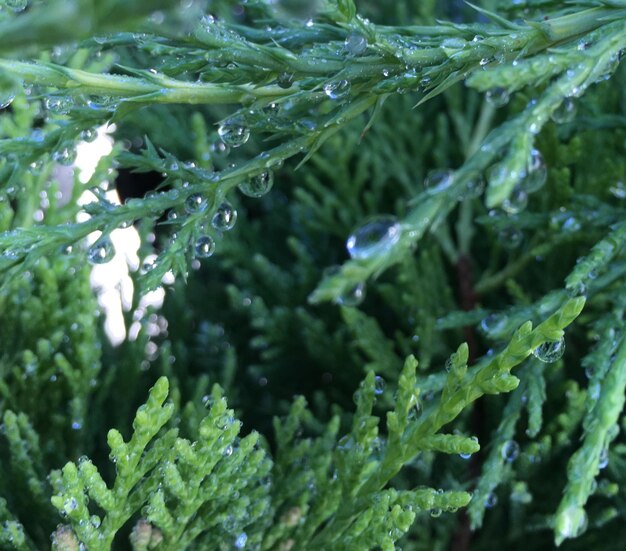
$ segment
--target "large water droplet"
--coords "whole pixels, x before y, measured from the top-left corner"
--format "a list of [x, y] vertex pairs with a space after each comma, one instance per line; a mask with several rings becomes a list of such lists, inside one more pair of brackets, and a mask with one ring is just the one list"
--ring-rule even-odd
[[185, 201], [185, 210], [188, 214], [192, 214], [205, 211], [208, 205], [207, 201], [202, 195], [198, 193], [194, 193], [187, 197]]
[[547, 342], [540, 345], [533, 351], [533, 355], [542, 362], [548, 363], [552, 363], [558, 360], [563, 356], [565, 349], [565, 342], [563, 337], [560, 340]]
[[74, 103], [73, 99], [71, 97], [63, 96], [51, 96], [46, 99], [44, 103], [47, 110], [52, 113], [59, 114], [67, 114], [71, 108]]
[[567, 97], [562, 102], [560, 106], [552, 113], [551, 117], [554, 122], [558, 124], [562, 124], [571, 122], [575, 118], [577, 110], [576, 103], [574, 99]]
[[218, 129], [218, 134], [223, 142], [230, 147], [239, 147], [245, 144], [248, 140], [250, 136], [250, 132], [249, 128], [240, 122], [235, 120], [228, 120], [221, 124]]
[[201, 258], [208, 258], [213, 255], [216, 245], [214, 240], [211, 236], [205, 235], [199, 237], [196, 242], [195, 247], [195, 253], [196, 257]]
[[347, 96], [350, 92], [351, 87], [349, 81], [343, 79], [339, 80], [333, 81], [326, 83], [323, 87], [323, 91], [330, 99], [335, 100], [343, 98]]
[[497, 108], [502, 107], [508, 103], [510, 98], [510, 95], [507, 89], [500, 87], [494, 87], [486, 92], [485, 97], [486, 102]]
[[93, 264], [103, 264], [109, 262], [115, 255], [115, 249], [113, 244], [108, 236], [104, 236], [99, 239], [88, 249], [87, 254], [88, 261]]
[[519, 455], [520, 448], [518, 443], [514, 440], [507, 440], [503, 445], [501, 450], [501, 454], [504, 459], [509, 462], [515, 461]]
[[261, 173], [238, 185], [239, 189], [244, 195], [255, 198], [259, 198], [269, 192], [273, 186], [274, 180], [273, 171], [269, 170]]
[[356, 33], [352, 33], [345, 39], [344, 46], [349, 55], [358, 56], [362, 54], [366, 51], [368, 44], [366, 37], [360, 34]]
[[395, 217], [383, 215], [371, 218], [351, 234], [348, 239], [346, 245], [348, 252], [353, 259], [367, 259], [379, 255], [385, 251], [399, 240], [401, 232], [399, 223]]
[[230, 231], [234, 226], [237, 219], [237, 211], [233, 208], [231, 204], [227, 202], [223, 202], [218, 208], [213, 217], [211, 223], [214, 229], [221, 231]]

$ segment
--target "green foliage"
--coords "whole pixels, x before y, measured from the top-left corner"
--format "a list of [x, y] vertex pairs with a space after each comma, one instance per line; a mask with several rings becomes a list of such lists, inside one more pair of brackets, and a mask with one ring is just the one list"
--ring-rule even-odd
[[[626, 47], [626, 3], [619, 1], [450, 2], [250, 1], [0, 0], [0, 549], [168, 549], [343, 550], [545, 548], [555, 544], [574, 549], [617, 547], [623, 536], [626, 446], [620, 433], [626, 388], [626, 345], [624, 340], [626, 75], [620, 63]], [[90, 278], [114, 256], [115, 236], [133, 227], [140, 239], [139, 262], [120, 263], [134, 297], [123, 301], [124, 340], [113, 345]], [[106, 135], [115, 142], [90, 175], [74, 169], [87, 144]], [[163, 305], [147, 306], [148, 296], [163, 296]]]

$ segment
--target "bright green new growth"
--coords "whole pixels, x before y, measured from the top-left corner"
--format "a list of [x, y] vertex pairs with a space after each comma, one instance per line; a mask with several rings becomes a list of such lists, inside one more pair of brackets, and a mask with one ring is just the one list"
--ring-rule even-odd
[[[475, 6], [406, 0], [381, 11], [377, 2], [342, 0], [313, 2], [215, 1], [192, 1], [0, 0], [0, 501], [0, 549], [76, 549], [251, 549], [255, 550], [476, 549], [521, 545], [539, 548], [577, 538], [573, 544], [597, 549], [608, 541], [599, 528], [612, 521], [616, 541], [622, 539], [625, 444], [619, 439], [626, 386], [624, 219], [625, 73], [619, 63], [626, 48], [626, 3], [620, 0], [567, 3], [536, 1], [515, 3], [486, 0]], [[140, 232], [140, 268], [129, 275], [137, 292], [123, 314], [128, 338], [116, 349], [103, 335], [86, 262], [106, 265], [114, 253], [111, 232], [133, 225]], [[106, 124], [116, 143], [85, 183], [72, 171], [78, 143], [90, 142]], [[116, 203], [110, 188], [130, 172], [158, 175], [154, 191]], [[140, 302], [140, 294], [166, 287], [164, 306], [153, 311]]]
[[[166, 401], [169, 383], [163, 376], [151, 390], [147, 403], [137, 410], [133, 423], [133, 435], [127, 443], [115, 428], [106, 436], [117, 475], [110, 489], [92, 462], [84, 456], [50, 475], [54, 493], [51, 502], [67, 523], [53, 533], [53, 549], [64, 551], [79, 542], [96, 551], [109, 549], [119, 529], [140, 511], [146, 517], [134, 526], [131, 538], [134, 549], [143, 549], [144, 531], [158, 540], [159, 549], [184, 549], [197, 546], [243, 541], [267, 550], [285, 544], [300, 549], [315, 549], [326, 545], [354, 550], [375, 544], [388, 549], [409, 529], [419, 511], [454, 511], [469, 504], [471, 495], [466, 492], [425, 489], [398, 491], [384, 487], [418, 453], [428, 451], [451, 454], [474, 454], [481, 448], [472, 438], [438, 432], [472, 402], [483, 395], [512, 391], [520, 381], [509, 372], [542, 343], [558, 337], [580, 312], [585, 300], [574, 299], [535, 329], [528, 323], [519, 329], [503, 352], [472, 373], [467, 373], [467, 345], [462, 345], [452, 357], [440, 400], [416, 418], [414, 412], [420, 408], [415, 358], [408, 358], [400, 374], [394, 410], [386, 413], [386, 443], [379, 435], [379, 418], [371, 414], [377, 395], [383, 394], [378, 377], [370, 371], [358, 390], [351, 432], [337, 439], [339, 418], [330, 421], [326, 433], [317, 438], [297, 438], [297, 432], [309, 415], [302, 398], [295, 401], [285, 422], [274, 421], [278, 444], [274, 466], [260, 445], [258, 432], [239, 439], [240, 425], [216, 386], [204, 404], [189, 405], [192, 409], [209, 407], [207, 415], [199, 421], [192, 441], [178, 437], [176, 428], [161, 431], [171, 420], [176, 408]], [[5, 414], [6, 434], [13, 462], [33, 480], [37, 479], [22, 448], [35, 436], [26, 418], [19, 419], [10, 410]], [[30, 491], [42, 497], [43, 491], [37, 486]], [[280, 514], [277, 525], [269, 522]]]

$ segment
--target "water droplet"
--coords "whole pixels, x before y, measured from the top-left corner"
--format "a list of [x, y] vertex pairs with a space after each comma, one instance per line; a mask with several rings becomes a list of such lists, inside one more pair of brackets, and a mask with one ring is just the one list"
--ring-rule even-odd
[[291, 73], [283, 72], [278, 75], [276, 81], [277, 84], [280, 88], [287, 89], [291, 87], [294, 81], [294, 75]]
[[52, 157], [54, 161], [61, 165], [66, 166], [71, 166], [75, 162], [76, 158], [76, 152], [74, 148], [70, 147], [63, 147], [58, 150], [54, 152]]
[[16, 97], [14, 93], [9, 91], [0, 91], [0, 110], [9, 107]]
[[576, 102], [572, 98], [566, 97], [562, 102], [560, 106], [552, 113], [551, 117], [554, 122], [558, 124], [562, 124], [571, 122], [575, 118], [577, 110]]
[[580, 230], [582, 226], [579, 220], [573, 216], [569, 216], [563, 223], [562, 228], [561, 228], [563, 232], [575, 232]]
[[528, 163], [526, 173], [526, 177], [522, 180], [521, 185], [523, 189], [526, 193], [534, 193], [543, 187], [547, 180], [548, 170], [542, 155], [537, 149], [532, 149]]
[[502, 445], [501, 454], [504, 459], [509, 462], [515, 461], [519, 455], [520, 448], [518, 443], [514, 440], [508, 440]]
[[115, 249], [113, 244], [108, 236], [106, 236], [99, 239], [88, 249], [87, 254], [88, 261], [93, 264], [103, 264], [109, 262], [115, 255]]
[[491, 492], [485, 497], [484, 502], [485, 508], [493, 508], [497, 503], [497, 497], [495, 493]]
[[509, 101], [510, 95], [507, 89], [500, 87], [494, 87], [486, 92], [485, 97], [486, 102], [497, 108], [505, 106]]
[[208, 258], [212, 256], [215, 250], [216, 246], [214, 239], [211, 236], [205, 235], [199, 237], [196, 242], [195, 247], [195, 253], [196, 257], [201, 258]]
[[97, 529], [98, 528], [99, 528], [101, 524], [101, 520], [99, 516], [97, 515], [93, 515], [90, 517], [90, 521], [93, 527]]
[[[465, 460], [469, 459], [472, 455], [472, 453], [462, 453], [458, 455]], [[472, 436], [471, 439], [473, 441], [477, 443], [478, 443], [478, 439], [476, 436]]]
[[383, 215], [371, 218], [351, 234], [348, 239], [346, 245], [348, 252], [353, 259], [367, 259], [382, 254], [399, 240], [401, 232], [399, 223], [395, 217]]
[[227, 202], [223, 202], [218, 208], [213, 217], [211, 223], [213, 228], [219, 231], [230, 231], [234, 226], [237, 219], [237, 211], [233, 208], [231, 204]]
[[512, 176], [508, 166], [503, 163], [498, 163], [491, 166], [487, 171], [486, 177], [489, 187], [496, 188], [503, 185], [509, 181]]
[[375, 395], [382, 395], [384, 391], [385, 385], [385, 380], [380, 376], [376, 376], [375, 379], [374, 387], [374, 391]]
[[480, 326], [483, 332], [488, 334], [493, 333], [497, 333], [501, 331], [505, 328], [506, 324], [506, 318], [501, 314], [496, 314], [494, 313], [489, 315], [481, 321]]
[[68, 514], [69, 514], [77, 509], [78, 505], [77, 501], [74, 497], [67, 499], [64, 503], [64, 511]]
[[236, 549], [242, 549], [245, 547], [247, 540], [247, 535], [244, 531], [237, 536], [237, 537], [234, 544]]
[[233, 447], [230, 445], [226, 447], [223, 452], [223, 456], [228, 457], [229, 457], [232, 455], [233, 451]]
[[326, 95], [332, 100], [342, 99], [347, 96], [350, 92], [351, 87], [349, 81], [342, 79], [341, 80], [333, 81], [327, 83], [323, 86], [323, 90]]
[[563, 337], [559, 341], [550, 341], [542, 344], [533, 351], [533, 354], [536, 358], [545, 363], [552, 363], [558, 360], [563, 356], [565, 349], [565, 342]]
[[454, 180], [454, 173], [450, 170], [432, 170], [427, 176], [424, 183], [425, 188], [436, 192], [444, 190], [450, 187]]
[[187, 197], [185, 201], [185, 210], [188, 214], [192, 214], [200, 212], [204, 212], [208, 206], [208, 202], [202, 195], [198, 193], [194, 193]]
[[85, 142], [90, 143], [94, 142], [97, 139], [98, 135], [97, 129], [89, 128], [88, 129], [84, 129], [80, 134], [80, 139], [84, 141]]
[[434, 518], [437, 518], [441, 516], [442, 512], [443, 511], [439, 508], [435, 508], [430, 510], [430, 516]]
[[366, 37], [360, 34], [356, 33], [352, 33], [345, 39], [344, 46], [349, 55], [354, 56], [358, 56], [362, 54], [366, 51], [368, 44]]
[[335, 299], [335, 303], [343, 306], [350, 307], [355, 307], [361, 304], [365, 298], [366, 292], [365, 283], [359, 283], [353, 287], [340, 295]]
[[516, 186], [512, 191], [508, 198], [503, 201], [501, 206], [503, 210], [509, 214], [513, 215], [518, 213], [525, 209], [528, 203], [528, 196], [526, 192], [520, 186]]
[[245, 144], [248, 140], [250, 136], [250, 131], [248, 127], [236, 120], [228, 120], [221, 124], [218, 129], [218, 134], [223, 143], [231, 147], [239, 147]]
[[4, 4], [10, 9], [14, 12], [17, 13], [24, 11], [28, 5], [28, 0], [4, 0]]
[[558, 534], [564, 539], [574, 538], [579, 536], [587, 529], [587, 516], [583, 508], [574, 506], [571, 506], [566, 509], [558, 516], [556, 528]]
[[222, 414], [215, 422], [216, 427], [221, 430], [223, 430], [230, 426], [234, 421], [233, 417], [231, 415], [227, 414]]
[[444, 39], [441, 44], [442, 48], [447, 49], [462, 49], [467, 45], [467, 41], [462, 38], [458, 37], [450, 37]]
[[259, 198], [269, 192], [273, 186], [274, 180], [274, 176], [273, 171], [269, 170], [261, 173], [238, 185], [239, 189], [244, 195], [255, 198]]
[[504, 247], [508, 249], [514, 249], [520, 246], [520, 245], [523, 240], [523, 233], [516, 228], [510, 227], [504, 229], [499, 232], [498, 236], [498, 240], [502, 245]]
[[587, 291], [586, 285], [582, 281], [575, 284], [568, 286], [566, 290], [569, 297], [573, 298], [586, 295]]

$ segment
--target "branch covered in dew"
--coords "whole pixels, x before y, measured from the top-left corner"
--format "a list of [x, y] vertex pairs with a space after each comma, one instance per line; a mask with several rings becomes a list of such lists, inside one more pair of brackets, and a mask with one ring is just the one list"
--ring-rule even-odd
[[[310, 300], [336, 300], [405, 257], [426, 232], [434, 230], [458, 201], [482, 194], [482, 175], [487, 172], [487, 203], [514, 212], [527, 194], [535, 192], [545, 180], [542, 157], [533, 147], [534, 137], [567, 97], [580, 95], [592, 82], [611, 74], [624, 44], [624, 8], [614, 5], [582, 10], [539, 22], [513, 23], [487, 12], [490, 23], [428, 27], [389, 27], [376, 25], [356, 15], [352, 2], [332, 6], [318, 22], [277, 21], [277, 25], [258, 27], [227, 24], [207, 15], [189, 35], [111, 35], [98, 40], [99, 47], [112, 52], [117, 48], [161, 56], [150, 70], [121, 65], [106, 73], [45, 62], [0, 59], [0, 73], [7, 78], [7, 100], [14, 96], [20, 85], [37, 87], [54, 105], [63, 104], [52, 116], [45, 135], [36, 141], [0, 139], [0, 152], [19, 156], [23, 152], [31, 163], [54, 144], [59, 154], [71, 150], [81, 131], [108, 121], [121, 121], [137, 109], [159, 104], [238, 105], [242, 107], [220, 123], [219, 134], [226, 146], [240, 147], [252, 136], [281, 142], [236, 167], [213, 172], [192, 167], [181, 172], [167, 170], [171, 189], [118, 207], [103, 202], [90, 208], [89, 221], [43, 231], [37, 226], [0, 237], [5, 268], [31, 262], [59, 246], [75, 243], [96, 229], [104, 234], [142, 218], [155, 218], [177, 209], [184, 214], [176, 223], [175, 238], [146, 278], [146, 288], [155, 287], [166, 272], [185, 273], [184, 253], [214, 250], [217, 230], [202, 231], [200, 222], [217, 216], [228, 192], [237, 185], [244, 194], [258, 197], [269, 191], [273, 168], [303, 152], [307, 159], [332, 135], [382, 103], [390, 93], [420, 92], [422, 104], [461, 80], [487, 94], [487, 100], [500, 105], [522, 85], [541, 85], [548, 75], [556, 79], [527, 109], [489, 134], [475, 153], [456, 172], [431, 179], [430, 188], [412, 200], [414, 206], [402, 221], [364, 228], [368, 242], [378, 239], [378, 245], [364, 250], [358, 230], [353, 237], [352, 261], [322, 283]], [[98, 28], [97, 20], [115, 7], [115, 2], [94, 11], [93, 25], [85, 30], [85, 36]], [[11, 19], [37, 24], [39, 11], [35, 10]], [[269, 6], [254, 4], [260, 19], [276, 17]], [[142, 6], [121, 9], [120, 14], [131, 19], [141, 13]], [[136, 156], [120, 155], [122, 166], [135, 167]], [[162, 161], [147, 151], [148, 165], [157, 170]], [[585, 52], [578, 48], [581, 40], [591, 45]], [[550, 70], [538, 71], [539, 63]]]

